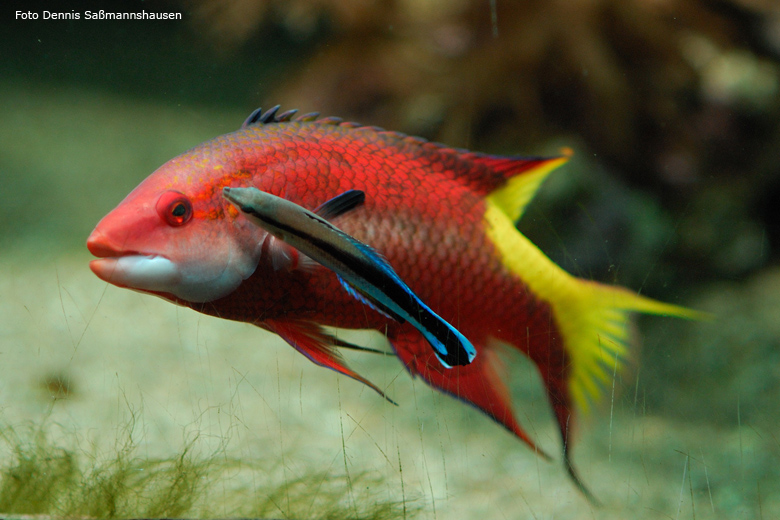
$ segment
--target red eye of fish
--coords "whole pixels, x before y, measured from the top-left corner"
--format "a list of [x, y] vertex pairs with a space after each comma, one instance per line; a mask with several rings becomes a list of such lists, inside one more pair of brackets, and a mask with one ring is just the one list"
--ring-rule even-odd
[[156, 206], [159, 216], [171, 226], [177, 227], [185, 224], [192, 218], [192, 205], [188, 198], [183, 194], [177, 191], [166, 191], [160, 198]]

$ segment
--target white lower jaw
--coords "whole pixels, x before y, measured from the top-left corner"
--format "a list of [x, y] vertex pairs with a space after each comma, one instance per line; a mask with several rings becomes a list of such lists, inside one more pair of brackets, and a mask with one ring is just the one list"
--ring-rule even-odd
[[[100, 279], [118, 286], [144, 291], [150, 291], [158, 293], [170, 293], [183, 300], [191, 302], [204, 302], [216, 300], [233, 292], [241, 283], [245, 277], [229, 268], [222, 269], [219, 275], [204, 278], [196, 272], [187, 274], [172, 261], [162, 256], [144, 255], [130, 255], [126, 256], [101, 258], [90, 262], [90, 268]], [[246, 276], [252, 275], [253, 268]]]
[[134, 255], [102, 258], [90, 262], [90, 268], [101, 279], [115, 285], [134, 289], [164, 292], [171, 292], [170, 289], [180, 284], [181, 276], [178, 269], [174, 263], [166, 258], [159, 256]]

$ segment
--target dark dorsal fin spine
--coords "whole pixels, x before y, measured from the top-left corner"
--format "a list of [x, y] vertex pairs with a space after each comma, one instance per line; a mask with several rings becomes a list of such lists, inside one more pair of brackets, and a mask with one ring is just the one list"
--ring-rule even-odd
[[[253, 125], [262, 124], [269, 124], [286, 122], [291, 121], [307, 122], [316, 120], [319, 116], [317, 112], [301, 115], [294, 119], [293, 118], [298, 111], [297, 109], [293, 109], [277, 114], [282, 105], [277, 105], [264, 112], [261, 107], [254, 110], [244, 122], [240, 128], [245, 128]], [[326, 124], [331, 121], [325, 120]]]
[[319, 116], [319, 112], [312, 112], [310, 113], [304, 114], [294, 119], [294, 121], [301, 122], [308, 122], [316, 120]]
[[276, 105], [261, 115], [258, 122], [265, 124], [276, 122], [278, 121], [275, 116], [278, 111], [281, 107], [281, 105]]
[[254, 124], [257, 122], [262, 113], [262, 109], [263, 108], [259, 107], [252, 112], [247, 118], [241, 126], [241, 128], [245, 128]]
[[297, 109], [292, 109], [284, 112], [276, 116], [276, 121], [279, 122], [285, 122], [290, 120], [298, 111]]

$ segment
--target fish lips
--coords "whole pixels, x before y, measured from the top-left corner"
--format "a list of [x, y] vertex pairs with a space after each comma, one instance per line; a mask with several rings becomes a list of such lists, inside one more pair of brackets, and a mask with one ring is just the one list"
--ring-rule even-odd
[[162, 256], [156, 255], [134, 254], [125, 254], [120, 256], [109, 256], [91, 261], [89, 265], [94, 274], [102, 280], [121, 287], [158, 292], [162, 289], [173, 288], [180, 284], [182, 279], [180, 271], [174, 262]]
[[100, 230], [96, 228], [87, 240], [87, 246], [90, 252], [99, 259], [90, 261], [90, 268], [96, 276], [102, 280], [117, 286], [145, 291], [158, 291], [162, 288], [176, 287], [181, 281], [182, 277], [179, 269], [174, 262], [162, 255], [152, 254], [135, 251], [122, 251]]
[[221, 298], [234, 291], [244, 279], [254, 272], [257, 263], [252, 265], [251, 271], [245, 276], [226, 265], [214, 272], [207, 272], [205, 276], [198, 269], [186, 264], [182, 265], [163, 255], [136, 251], [121, 251], [101, 233], [96, 231], [88, 239], [87, 246], [91, 253], [99, 258], [90, 262], [90, 268], [98, 278], [113, 285], [159, 296], [169, 301], [197, 303], [211, 301]]

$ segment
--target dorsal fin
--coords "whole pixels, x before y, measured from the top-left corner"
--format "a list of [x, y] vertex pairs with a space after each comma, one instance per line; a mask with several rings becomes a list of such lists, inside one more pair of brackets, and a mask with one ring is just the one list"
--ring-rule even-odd
[[364, 129], [370, 129], [408, 144], [421, 147], [424, 151], [452, 157], [471, 165], [471, 167], [455, 167], [454, 173], [456, 177], [469, 184], [471, 188], [485, 196], [491, 196], [496, 204], [514, 221], [518, 220], [543, 181], [550, 172], [567, 161], [572, 154], [571, 149], [564, 149], [561, 156], [553, 157], [533, 157], [493, 155], [452, 147], [415, 136], [410, 136], [400, 132], [384, 130], [376, 127], [363, 126]]
[[298, 111], [297, 109], [290, 109], [276, 116], [276, 121], [279, 122], [285, 122], [290, 120]]
[[343, 123], [343, 119], [335, 116], [329, 116], [316, 120], [321, 124], [325, 124], [338, 125], [342, 123]]
[[252, 112], [247, 118], [242, 125], [241, 128], [245, 128], [252, 125], [259, 124], [266, 124], [270, 122], [276, 122], [275, 117], [274, 117], [281, 105], [277, 105], [265, 112], [263, 112], [261, 107], [259, 107]]
[[[254, 125], [279, 123], [291, 121], [300, 122], [311, 122], [316, 120], [318, 123], [326, 125], [338, 125], [342, 124], [346, 126], [359, 127], [364, 126], [356, 123], [344, 123], [341, 118], [332, 116], [319, 119], [319, 112], [312, 112], [301, 115], [293, 119], [293, 116], [299, 111], [296, 109], [288, 110], [277, 115], [278, 111], [282, 105], [277, 105], [264, 112], [261, 107], [254, 110], [247, 118], [241, 126], [242, 129]], [[381, 131], [382, 129], [372, 127]]]
[[[462, 160], [472, 164], [474, 168], [463, 169], [458, 175], [479, 192], [487, 196], [513, 220], [517, 221], [547, 175], [567, 160], [572, 151], [565, 151], [562, 156], [549, 158], [539, 157], [498, 156], [449, 147], [417, 137], [376, 127], [347, 122], [337, 117], [327, 117], [319, 119], [319, 113], [315, 112], [305, 114], [292, 118], [298, 110], [289, 110], [278, 114], [281, 105], [277, 105], [264, 112], [259, 108], [252, 112], [243, 124], [242, 128], [260, 124], [264, 125], [291, 121], [298, 122], [311, 122], [315, 121], [319, 124], [371, 130], [411, 145], [419, 146], [423, 149], [431, 152], [457, 156]], [[352, 208], [341, 209], [340, 214]]]
[[532, 157], [494, 155], [475, 152], [469, 152], [465, 158], [476, 164], [483, 165], [493, 171], [503, 175], [507, 178], [513, 177], [518, 174], [533, 168], [540, 163], [548, 161], [551, 158], [545, 157]]
[[318, 120], [316, 119], [320, 116], [319, 112], [310, 112], [312, 113], [308, 113], [301, 115], [294, 119], [294, 121], [301, 122], [308, 122]]
[[264, 113], [259, 117], [258, 122], [265, 124], [276, 121], [275, 117], [281, 105], [276, 105]]
[[497, 206], [514, 222], [518, 221], [526, 207], [550, 172], [564, 163], [568, 160], [570, 152], [562, 156], [549, 158], [535, 158], [503, 157], [475, 154], [471, 160], [484, 165], [500, 176], [504, 178], [503, 182], [489, 194], [489, 199]]
[[[298, 111], [296, 108], [277, 114], [282, 105], [277, 105], [263, 112], [261, 106], [254, 110], [247, 118], [240, 128], [245, 128], [253, 125], [279, 123], [291, 121], [293, 117]], [[295, 118], [294, 121], [306, 122], [315, 120], [319, 117], [319, 113], [308, 113]]]

